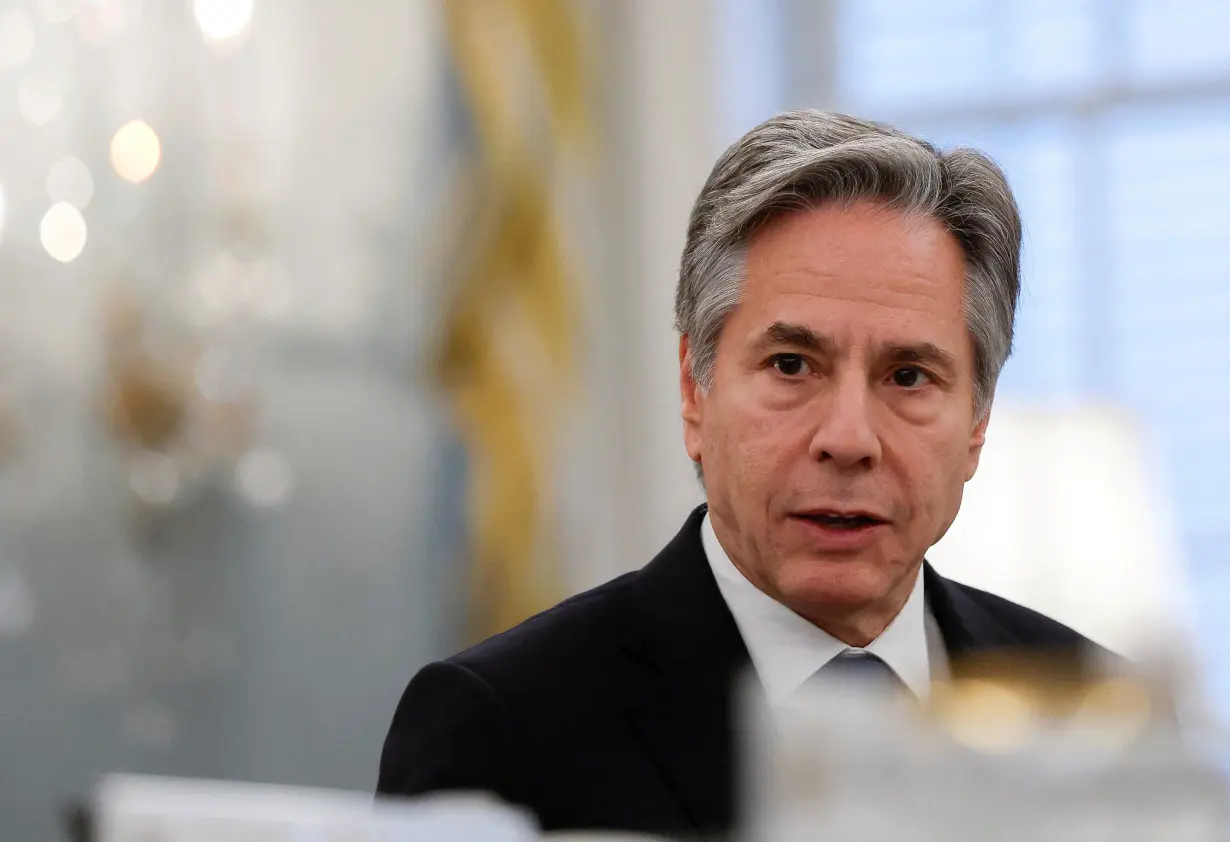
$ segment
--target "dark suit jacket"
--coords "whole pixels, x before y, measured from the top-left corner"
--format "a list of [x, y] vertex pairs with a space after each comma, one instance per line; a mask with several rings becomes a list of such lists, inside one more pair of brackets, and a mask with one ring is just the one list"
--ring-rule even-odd
[[[411, 680], [394, 717], [381, 758], [378, 792], [388, 795], [412, 795], [441, 790], [485, 790], [532, 809], [546, 829], [614, 829], [684, 835], [727, 831], [736, 815], [737, 742], [732, 728], [732, 689], [737, 675], [749, 662], [749, 655], [704, 556], [699, 531], [705, 509], [700, 507], [650, 565], [573, 598], [457, 656], [425, 667]], [[924, 568], [926, 598], [952, 657], [999, 648], [1075, 648], [1087, 643], [1079, 634], [1037, 613], [1000, 598], [942, 578], [929, 565]]]

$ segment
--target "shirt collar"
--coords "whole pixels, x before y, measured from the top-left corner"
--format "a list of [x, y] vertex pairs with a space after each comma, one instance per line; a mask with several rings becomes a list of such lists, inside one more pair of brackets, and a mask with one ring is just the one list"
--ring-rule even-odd
[[[763, 592], [745, 578], [721, 547], [707, 513], [701, 525], [702, 545], [722, 595], [735, 620], [771, 704], [778, 704], [786, 700], [818, 670], [849, 647]], [[883, 660], [918, 698], [925, 700], [929, 695], [932, 677], [923, 577], [920, 573], [903, 608], [885, 630], [865, 648]]]

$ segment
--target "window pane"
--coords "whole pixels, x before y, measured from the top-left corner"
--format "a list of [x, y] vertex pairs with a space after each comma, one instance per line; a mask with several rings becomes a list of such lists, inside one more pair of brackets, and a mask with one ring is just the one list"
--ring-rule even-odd
[[[1217, 572], [1229, 561], [1230, 463], [1230, 395], [1226, 388], [1230, 343], [1230, 252], [1226, 248], [1226, 225], [1230, 215], [1230, 100], [1197, 105], [1120, 109], [1107, 120], [1108, 209], [1111, 222], [1110, 262], [1114, 348], [1108, 349], [1118, 392], [1158, 432], [1171, 473], [1168, 478], [1196, 587], [1197, 606], [1204, 622], [1224, 614], [1227, 580]], [[1224, 647], [1211, 646], [1206, 653], [1215, 676], [1230, 688], [1230, 659]], [[1230, 692], [1216, 699], [1220, 707], [1230, 707]]]
[[989, 102], [1006, 95], [1041, 95], [1085, 90], [1097, 81], [1105, 51], [1100, 41], [1096, 0], [948, 0], [920, 3], [909, 0], [846, 0], [839, 5], [839, 43], [838, 82], [841, 101], [876, 106], [915, 109], [973, 102]]
[[[1033, 401], [1077, 394], [1124, 403], [1145, 420], [1169, 471], [1166, 481], [1183, 536], [1203, 622], [1224, 616], [1230, 590], [1230, 500], [1230, 255], [1230, 0], [1016, 0], [922, 3], [905, 0], [839, 0], [840, 17], [839, 102], [854, 113], [885, 119], [945, 147], [968, 145], [987, 151], [1001, 163], [1017, 196], [1024, 220], [1023, 295], [1018, 318], [1017, 353], [1005, 369], [999, 391]], [[1222, 696], [1216, 701], [1230, 712], [1230, 650], [1207, 653]]]
[[1041, 121], [1002, 127], [984, 147], [1002, 166], [1020, 206], [1023, 224], [1022, 293], [1017, 321], [1016, 350], [1003, 374], [1001, 384], [1004, 394], [1022, 394], [1034, 399], [1068, 395], [1080, 388], [1081, 369], [1080, 324], [1082, 300], [1078, 293], [1080, 265], [1078, 247], [1076, 153], [1073, 127], [1063, 122]]
[[943, 149], [968, 145], [990, 154], [1005, 172], [1021, 209], [1024, 231], [1022, 255], [1022, 294], [1016, 328], [1016, 349], [1001, 377], [999, 393], [1038, 400], [1069, 396], [1081, 387], [1081, 322], [1080, 267], [1075, 126], [1066, 120], [1039, 119], [990, 127], [906, 125], [902, 128], [919, 134]]
[[1230, 0], [1130, 0], [1127, 25], [1129, 67], [1133, 77], [1143, 81], [1161, 81], [1175, 77], [1202, 76], [1230, 72]]
[[1107, 34], [1097, 26], [1097, 0], [1012, 0], [1003, 4], [1004, 19], [1002, 24], [1005, 42], [1006, 84], [1018, 93], [1040, 94], [1069, 92], [1089, 87], [1098, 80], [1106, 51], [1101, 41]]
[[838, 87], [841, 101], [870, 105], [924, 107], [986, 94], [996, 84], [996, 57], [992, 35], [996, 17], [991, 0], [935, 0], [923, 4], [909, 0], [847, 0], [839, 5], [838, 31], [839, 35]]

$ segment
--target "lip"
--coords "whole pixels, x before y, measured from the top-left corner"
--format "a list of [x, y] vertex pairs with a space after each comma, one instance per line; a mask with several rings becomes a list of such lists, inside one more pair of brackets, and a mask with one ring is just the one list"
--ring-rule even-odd
[[[849, 553], [865, 549], [879, 539], [889, 526], [888, 522], [873, 513], [853, 510], [818, 509], [812, 511], [793, 514], [789, 519], [799, 529], [805, 533], [808, 543], [815, 549], [822, 552]], [[876, 522], [853, 528], [844, 528], [829, 526], [808, 516], [816, 514], [831, 514], [845, 516], [861, 516], [871, 518]]]
[[890, 519], [873, 510], [867, 509], [849, 508], [838, 506], [815, 506], [804, 510], [799, 510], [792, 513], [793, 517], [813, 517], [823, 515], [843, 517], [862, 517], [885, 523]]

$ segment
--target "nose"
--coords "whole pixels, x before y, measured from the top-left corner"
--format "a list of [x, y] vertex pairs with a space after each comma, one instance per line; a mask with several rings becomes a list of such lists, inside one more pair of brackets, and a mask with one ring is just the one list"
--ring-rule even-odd
[[879, 462], [882, 452], [881, 443], [872, 416], [872, 396], [866, 380], [860, 376], [846, 376], [831, 381], [831, 388], [820, 395], [819, 422], [810, 442], [809, 453], [816, 461], [829, 462], [841, 469], [869, 468]]

